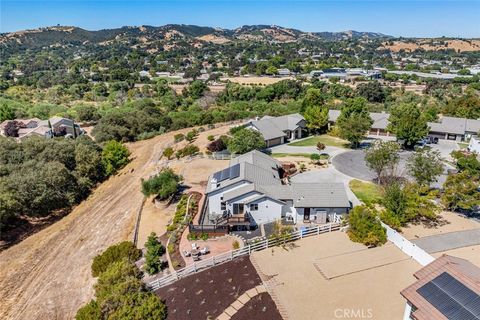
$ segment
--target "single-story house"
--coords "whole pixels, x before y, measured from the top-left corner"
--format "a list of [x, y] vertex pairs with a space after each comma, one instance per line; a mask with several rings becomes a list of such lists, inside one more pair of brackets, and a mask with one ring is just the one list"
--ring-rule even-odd
[[246, 127], [260, 132], [264, 138], [267, 147], [271, 147], [277, 145], [285, 143], [292, 140], [302, 138], [304, 129], [306, 128], [306, 122], [303, 116], [297, 113], [278, 117], [265, 116], [259, 120], [249, 121], [246, 125]]
[[36, 118], [28, 119], [24, 119], [6, 120], [0, 124], [0, 135], [6, 136], [5, 129], [8, 123], [15, 122], [17, 126], [18, 134], [17, 139], [23, 139], [32, 136], [39, 136], [47, 138], [50, 138], [54, 136], [62, 136], [75, 137], [74, 129], [77, 137], [84, 134], [84, 130], [81, 129], [80, 126], [70, 119], [59, 117], [53, 117], [48, 120], [41, 120]]
[[[480, 120], [453, 117], [445, 116], [441, 116], [438, 121], [432, 122], [428, 122], [429, 130], [429, 136], [436, 137], [441, 139], [461, 141], [468, 140], [480, 131]], [[387, 136], [392, 135], [386, 129], [388, 125], [388, 119], [390, 114], [383, 112], [379, 113], [371, 112], [370, 116], [374, 122], [373, 123], [369, 134], [374, 135], [385, 135]], [[329, 126], [335, 124], [340, 114], [340, 110], [329, 110]]]
[[418, 280], [400, 293], [407, 301], [403, 319], [406, 320], [445, 320], [449, 319], [468, 320], [480, 320], [480, 268], [479, 268], [467, 260], [447, 255], [443, 255], [413, 274]]
[[280, 162], [273, 158], [259, 151], [252, 151], [231, 160], [229, 167], [210, 176], [206, 190], [206, 207], [203, 224], [227, 224], [232, 227], [241, 225], [245, 227], [254, 227], [261, 224], [281, 219], [291, 223], [308, 222], [325, 223], [329, 221], [338, 221], [339, 217], [347, 213], [351, 207], [344, 185], [340, 183], [321, 182], [315, 183], [290, 183], [283, 170]]

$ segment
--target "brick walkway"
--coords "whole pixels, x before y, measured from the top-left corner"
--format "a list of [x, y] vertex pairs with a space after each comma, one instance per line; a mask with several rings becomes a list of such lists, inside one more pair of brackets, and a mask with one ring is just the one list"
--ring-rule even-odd
[[224, 311], [217, 319], [220, 320], [229, 320], [235, 314], [251, 299], [259, 294], [263, 293], [267, 291], [264, 285], [262, 284], [261, 284], [247, 291], [239, 297], [227, 308]]

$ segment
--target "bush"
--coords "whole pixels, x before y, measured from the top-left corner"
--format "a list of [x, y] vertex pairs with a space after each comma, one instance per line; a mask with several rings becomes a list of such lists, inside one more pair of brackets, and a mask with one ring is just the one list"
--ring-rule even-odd
[[224, 150], [228, 147], [227, 146], [223, 140], [219, 138], [219, 139], [216, 140], [212, 142], [207, 145], [207, 150], [211, 152], [219, 152]]
[[116, 173], [120, 169], [124, 167], [129, 161], [129, 157], [130, 153], [129, 153], [128, 149], [119, 142], [113, 140], [106, 143], [103, 149], [102, 154], [102, 162], [105, 168], [106, 175], [111, 175]]
[[147, 250], [145, 257], [146, 260], [145, 267], [144, 266], [146, 272], [151, 275], [156, 273], [162, 269], [164, 265], [160, 258], [165, 252], [165, 248], [157, 239], [156, 233], [152, 232], [148, 238], [146, 244], [145, 242], [145, 247]]
[[167, 158], [169, 160], [170, 160], [174, 152], [173, 148], [169, 147], [167, 147], [163, 152], [163, 156]]
[[215, 139], [213, 135], [210, 135], [207, 137], [208, 141], [214, 141]]
[[174, 142], [177, 143], [183, 141], [185, 139], [185, 135], [180, 133], [179, 134], [175, 134], [174, 137]]
[[191, 143], [196, 140], [196, 139], [198, 135], [198, 131], [194, 129], [191, 131], [189, 131], [185, 137], [186, 140], [190, 143]]
[[125, 241], [110, 247], [105, 251], [101, 254], [95, 257], [92, 264], [92, 274], [95, 278], [107, 270], [111, 264], [125, 259], [130, 262], [134, 262], [141, 257], [141, 250], [137, 249], [133, 243], [128, 241]]
[[378, 218], [378, 213], [372, 207], [362, 206], [355, 206], [348, 216], [349, 228], [348, 234], [351, 240], [355, 242], [359, 242], [364, 244], [367, 246], [378, 246], [383, 244], [387, 241], [386, 230], [382, 226]]
[[174, 194], [178, 189], [179, 184], [183, 179], [181, 176], [174, 173], [173, 170], [168, 168], [163, 170], [157, 175], [152, 177], [147, 180], [142, 180], [142, 193], [146, 196], [156, 195], [160, 199], [162, 200], [167, 198]]
[[235, 250], [240, 248], [240, 244], [239, 243], [237, 240], [234, 240], [232, 244], [233, 249]]
[[79, 309], [76, 316], [76, 320], [120, 319], [135, 319], [164, 320], [167, 316], [167, 308], [157, 295], [147, 290], [142, 281], [142, 274], [134, 264], [126, 259], [123, 259], [118, 261], [111, 263], [105, 271], [100, 274], [97, 282], [94, 287], [96, 299], [91, 301], [85, 306]]
[[243, 154], [256, 149], [262, 149], [266, 147], [265, 141], [261, 133], [255, 130], [251, 130], [246, 128], [242, 128], [234, 133], [233, 137], [230, 140], [228, 144], [228, 149], [230, 153], [237, 154]]
[[191, 156], [195, 155], [199, 152], [199, 148], [197, 146], [193, 145], [188, 145], [183, 148], [179, 150], [175, 153], [176, 158], [179, 159], [187, 156]]

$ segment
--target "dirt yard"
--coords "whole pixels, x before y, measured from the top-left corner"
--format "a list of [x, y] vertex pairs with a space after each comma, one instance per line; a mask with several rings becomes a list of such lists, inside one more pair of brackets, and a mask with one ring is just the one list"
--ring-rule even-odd
[[442, 40], [441, 39], [442, 43], [431, 43], [431, 39], [419, 39], [414, 42], [394, 41], [392, 46], [385, 42], [382, 48], [388, 49], [394, 52], [397, 52], [401, 50], [410, 51], [414, 51], [418, 49], [422, 49], [428, 51], [432, 51], [448, 49], [453, 49], [456, 51], [480, 51], [480, 40], [464, 40], [460, 39]]
[[[0, 253], [0, 313], [3, 319], [72, 319], [78, 308], [93, 297], [93, 279], [90, 272], [90, 267], [93, 257], [111, 245], [120, 241], [131, 239], [137, 212], [143, 200], [140, 190], [140, 178], [147, 178], [156, 168], [156, 163], [164, 147], [173, 141], [173, 135], [179, 132], [187, 133], [188, 129], [159, 136], [149, 140], [134, 143], [129, 145], [132, 155], [132, 162], [116, 176], [112, 177], [97, 188], [90, 197], [75, 208], [68, 216], [12, 247]], [[223, 132], [229, 128], [214, 129], [214, 132]], [[158, 230], [163, 229], [159, 222], [153, 229]], [[212, 134], [205, 131], [204, 135]]]
[[408, 239], [413, 239], [425, 237], [440, 234], [458, 231], [476, 229], [480, 228], [480, 223], [472, 219], [469, 219], [459, 214], [453, 212], [447, 211], [443, 211], [440, 215], [439, 222], [431, 226], [427, 226], [422, 224], [412, 225], [402, 229], [402, 235]]
[[[279, 307], [287, 312], [289, 319], [399, 319], [403, 316], [405, 301], [399, 292], [415, 281], [413, 273], [422, 267], [390, 243], [380, 248], [368, 249], [363, 245], [351, 242], [345, 233], [337, 231], [303, 239], [295, 242], [292, 247], [271, 249], [255, 252], [252, 256], [253, 263], [260, 274], [271, 278], [271, 287]], [[352, 314], [360, 315], [352, 318]]]

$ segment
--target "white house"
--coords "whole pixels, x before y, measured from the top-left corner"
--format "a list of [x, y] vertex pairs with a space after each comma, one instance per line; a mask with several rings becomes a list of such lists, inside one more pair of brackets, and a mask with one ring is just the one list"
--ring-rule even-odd
[[480, 138], [477, 136], [472, 136], [472, 137], [470, 140], [468, 148], [470, 152], [476, 152], [479, 156], [480, 154]]
[[324, 223], [335, 220], [341, 215], [348, 213], [351, 206], [344, 185], [340, 183], [290, 183], [283, 170], [280, 162], [259, 151], [253, 151], [231, 160], [229, 167], [210, 176], [206, 190], [206, 208], [203, 219], [203, 224], [227, 224], [231, 226], [253, 227], [280, 219], [291, 223], [308, 222]]
[[303, 133], [302, 132], [306, 127], [306, 121], [299, 113], [277, 117], [265, 116], [259, 120], [251, 121], [246, 124], [246, 127], [259, 131], [265, 139], [266, 145], [268, 148], [276, 145], [285, 143], [288, 141], [302, 138]]

